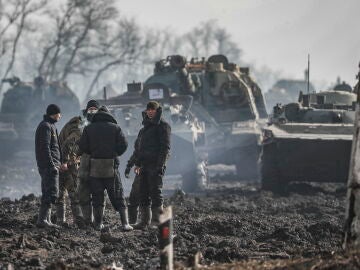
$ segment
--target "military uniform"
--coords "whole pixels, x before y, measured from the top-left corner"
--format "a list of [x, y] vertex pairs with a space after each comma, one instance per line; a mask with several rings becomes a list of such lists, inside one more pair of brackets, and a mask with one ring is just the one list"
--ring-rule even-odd
[[92, 199], [89, 179], [90, 167], [90, 155], [83, 153], [81, 156], [80, 160], [79, 175], [78, 173], [79, 184], [77, 192], [80, 206], [85, 223], [89, 225], [93, 223], [93, 213], [92, 204], [91, 206]]
[[82, 121], [81, 117], [74, 117], [64, 126], [59, 135], [59, 140], [61, 147], [62, 154], [64, 163], [67, 163], [68, 170], [60, 173], [59, 184], [59, 197], [57, 201], [57, 219], [58, 223], [62, 224], [66, 222], [65, 212], [66, 208], [66, 194], [67, 192], [70, 199], [71, 206], [74, 222], [81, 226], [83, 220], [80, 208], [78, 194], [77, 195], [79, 161], [77, 154], [78, 150], [78, 143], [80, 139], [82, 131], [81, 130], [81, 125]]

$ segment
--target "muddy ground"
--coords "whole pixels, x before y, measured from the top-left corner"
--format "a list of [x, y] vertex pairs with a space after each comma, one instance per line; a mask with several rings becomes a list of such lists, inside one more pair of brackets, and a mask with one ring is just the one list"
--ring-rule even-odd
[[[174, 245], [175, 259], [178, 269], [193, 265], [195, 253], [199, 264], [217, 269], [311, 269], [358, 269], [360, 260], [358, 254], [342, 253], [341, 244], [345, 212], [345, 186], [338, 184], [291, 184], [288, 193], [281, 196], [259, 190], [258, 184], [249, 184], [220, 180], [214, 176], [209, 191], [199, 194], [185, 194], [167, 189], [166, 205], [172, 205], [174, 213]], [[128, 269], [155, 269], [158, 262], [158, 241], [156, 228], [145, 231], [121, 232], [118, 214], [108, 205], [105, 215], [106, 232], [100, 233], [91, 228], [81, 230], [71, 225], [60, 229], [37, 229], [35, 223], [39, 206], [39, 198], [34, 195], [27, 195], [19, 199], [4, 198], [0, 200], [0, 269], [6, 269], [11, 264], [15, 269], [24, 268], [30, 269], [103, 268], [113, 264]], [[21, 172], [22, 168], [5, 171], [17, 175], [16, 182], [25, 184], [16, 185], [26, 190], [27, 185], [40, 185], [36, 171], [27, 172], [23, 176]], [[14, 182], [8, 182], [9, 177], [2, 177], [2, 185], [7, 182], [7, 189], [15, 193]], [[2, 198], [7, 194], [5, 189], [1, 189]], [[176, 187], [176, 184], [166, 183], [168, 187]], [[67, 214], [71, 224], [70, 213]]]

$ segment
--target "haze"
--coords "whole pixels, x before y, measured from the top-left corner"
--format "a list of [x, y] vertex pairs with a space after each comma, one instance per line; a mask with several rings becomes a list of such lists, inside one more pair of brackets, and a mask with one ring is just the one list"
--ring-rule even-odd
[[166, 0], [155, 0], [151, 1], [133, 0], [131, 1], [119, 1], [119, 8], [123, 14], [136, 18], [142, 25], [159, 28], [168, 26], [177, 33], [186, 32], [201, 22], [211, 19], [217, 19], [219, 25], [226, 28], [243, 50], [243, 59], [249, 63], [255, 63], [257, 67], [266, 66], [281, 73], [285, 77], [302, 79], [307, 63], [307, 54], [311, 54], [311, 79], [317, 88], [327, 86], [335, 81], [337, 76], [354, 86], [355, 82], [355, 75], [358, 71], [358, 64], [360, 60], [360, 39], [358, 32], [360, 5], [360, 1], [356, 0], [291, 0], [209, 0], [205, 1], [195, 0], [170, 1]]

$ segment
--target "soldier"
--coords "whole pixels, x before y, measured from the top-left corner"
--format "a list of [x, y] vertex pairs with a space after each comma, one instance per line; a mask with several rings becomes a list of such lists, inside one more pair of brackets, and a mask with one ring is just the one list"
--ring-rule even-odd
[[39, 227], [59, 227], [51, 222], [51, 204], [55, 204], [58, 195], [59, 171], [66, 171], [67, 169], [66, 164], [62, 164], [62, 158], [58, 138], [58, 133], [54, 123], [60, 120], [61, 116], [60, 108], [54, 104], [50, 104], [47, 108], [43, 121], [38, 125], [35, 136], [35, 149], [38, 168], [41, 178], [41, 191], [42, 189], [41, 205], [39, 211], [38, 219], [36, 225]]
[[91, 124], [86, 126], [81, 137], [79, 147], [81, 152], [86, 153], [90, 155], [90, 173], [89, 177], [92, 196], [92, 203], [94, 212], [95, 224], [95, 228], [99, 230], [103, 229], [104, 201], [104, 191], [106, 190], [110, 200], [115, 210], [119, 212], [123, 230], [128, 231], [134, 229], [129, 225], [127, 209], [120, 177], [118, 169], [119, 163], [118, 155], [119, 157], [127, 150], [127, 142], [119, 126], [114, 118], [105, 107], [101, 107], [97, 113], [93, 117]]
[[140, 204], [141, 211], [140, 218], [140, 222], [133, 226], [138, 229], [144, 229], [148, 227], [152, 219], [153, 223], [158, 223], [160, 214], [163, 210], [163, 198], [162, 194], [163, 178], [166, 167], [166, 162], [168, 158], [170, 150], [170, 143], [171, 129], [168, 123], [162, 119], [162, 107], [155, 101], [150, 101], [147, 105], [146, 109], [143, 113], [143, 124], [144, 126], [139, 132], [135, 146], [135, 166], [134, 170], [135, 174], [139, 176]]
[[[92, 198], [91, 197], [91, 193], [89, 180], [90, 166], [90, 157], [87, 153], [83, 153], [81, 156], [79, 171], [78, 175], [79, 179], [79, 185], [77, 193], [78, 193], [79, 203], [81, 207], [83, 218], [87, 225], [91, 225], [93, 222], [93, 209], [91, 203]], [[83, 114], [86, 118], [87, 124], [91, 123], [93, 117], [100, 107], [99, 103], [95, 100], [90, 100], [87, 104]]]
[[68, 170], [60, 173], [59, 182], [59, 197], [57, 203], [57, 223], [63, 226], [66, 222], [66, 217], [65, 213], [66, 207], [65, 197], [67, 192], [70, 199], [74, 223], [81, 227], [83, 224], [83, 218], [81, 212], [77, 193], [78, 179], [78, 170], [80, 161], [77, 155], [78, 149], [78, 143], [80, 139], [82, 131], [82, 118], [79, 116], [72, 118], [62, 129], [59, 135], [59, 141], [63, 158], [63, 162], [67, 164]]

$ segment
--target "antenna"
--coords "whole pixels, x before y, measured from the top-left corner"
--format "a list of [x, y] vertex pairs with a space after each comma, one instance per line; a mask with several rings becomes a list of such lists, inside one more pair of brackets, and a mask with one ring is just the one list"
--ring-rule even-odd
[[355, 90], [357, 93], [357, 102], [359, 105], [360, 101], [360, 62], [359, 64], [359, 71], [357, 75], [356, 74], [356, 78], [358, 81], [356, 87], [355, 85]]
[[310, 54], [308, 54], [308, 61], [307, 76], [307, 93], [308, 95], [310, 91], [309, 87], [310, 89]]
[[103, 98], [106, 102], [107, 100], [107, 90], [106, 85], [103, 89]]

